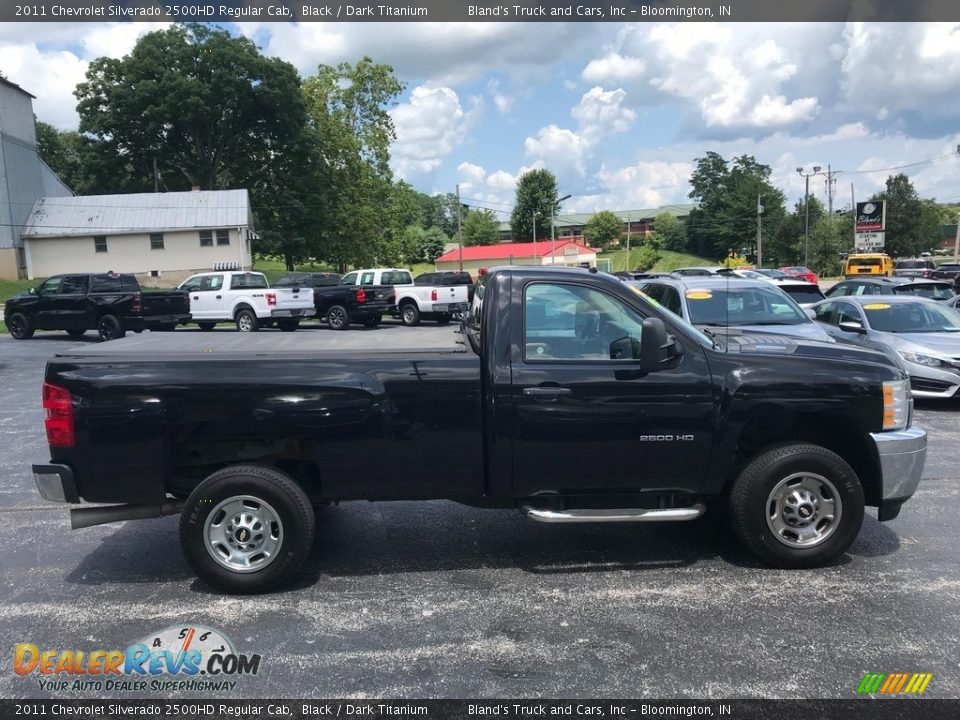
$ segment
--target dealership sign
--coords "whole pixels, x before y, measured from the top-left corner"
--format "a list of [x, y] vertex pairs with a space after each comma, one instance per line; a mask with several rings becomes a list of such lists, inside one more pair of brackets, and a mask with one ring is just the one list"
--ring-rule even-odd
[[867, 201], [856, 203], [856, 211], [855, 234], [882, 232], [885, 228], [885, 201]]
[[858, 251], [883, 251], [885, 244], [885, 232], [871, 232], [861, 233], [857, 232], [855, 236], [855, 249]]

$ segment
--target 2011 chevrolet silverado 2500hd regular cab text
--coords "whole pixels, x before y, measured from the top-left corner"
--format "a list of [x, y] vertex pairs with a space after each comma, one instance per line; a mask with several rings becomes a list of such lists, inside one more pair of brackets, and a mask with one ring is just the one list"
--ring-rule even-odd
[[[880, 520], [893, 519], [918, 486], [926, 453], [926, 432], [913, 424], [907, 377], [887, 356], [855, 347], [770, 335], [709, 337], [610, 276], [584, 270], [516, 267], [491, 270], [485, 282], [482, 315], [463, 322], [464, 341], [434, 348], [349, 350], [352, 335], [331, 351], [320, 334], [249, 337], [230, 335], [145, 336], [65, 350], [47, 364], [43, 397], [51, 461], [32, 467], [40, 494], [49, 501], [110, 503], [114, 506], [71, 510], [73, 527], [182, 512], [179, 537], [188, 563], [201, 578], [224, 592], [270, 590], [297, 570], [311, 547], [315, 521], [312, 506], [332, 501], [446, 499], [487, 508], [520, 508], [529, 518], [550, 523], [693, 520], [706, 511], [728, 514], [739, 538], [766, 563], [785, 568], [820, 566], [842, 555], [860, 531], [865, 505], [878, 506]], [[432, 467], [449, 468], [448, 474], [422, 471], [427, 453]], [[364, 457], [364, 472], [356, 472], [356, 457]]]

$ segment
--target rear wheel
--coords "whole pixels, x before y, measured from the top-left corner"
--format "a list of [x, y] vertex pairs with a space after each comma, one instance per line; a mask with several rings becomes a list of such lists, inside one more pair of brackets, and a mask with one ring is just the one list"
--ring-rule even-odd
[[86, 331], [85, 329], [71, 329], [66, 331], [69, 336], [74, 337], [80, 337], [84, 335]]
[[368, 328], [373, 328], [378, 326], [381, 322], [383, 316], [378, 315], [367, 318], [363, 320], [363, 325]]
[[25, 314], [21, 313], [15, 313], [7, 319], [7, 327], [8, 331], [13, 338], [20, 340], [25, 339], [29, 339], [33, 336], [35, 329], [33, 324]]
[[751, 461], [736, 480], [730, 492], [730, 508], [734, 530], [743, 543], [765, 562], [780, 568], [802, 568], [823, 566], [847, 551], [859, 532], [864, 514], [864, 499], [862, 487], [853, 469], [835, 453], [816, 445], [792, 444], [773, 447]]
[[315, 517], [307, 495], [289, 476], [272, 468], [250, 465], [238, 465], [221, 470], [209, 476], [187, 497], [180, 521], [180, 543], [188, 564], [201, 579], [217, 589], [227, 593], [246, 594], [272, 590], [290, 578], [303, 565], [313, 541]]
[[198, 322], [199, 328], [203, 331], [209, 331], [213, 330], [216, 324], [215, 322]]
[[276, 321], [277, 326], [281, 331], [288, 332], [296, 331], [299, 327], [300, 321], [299, 319], [280, 319]]
[[402, 323], [407, 326], [415, 326], [420, 324], [420, 313], [418, 307], [413, 302], [409, 302], [400, 307], [400, 314]]
[[256, 332], [259, 328], [258, 318], [255, 313], [249, 308], [243, 308], [236, 313], [235, 320], [237, 330], [241, 332]]
[[116, 317], [112, 315], [105, 315], [100, 318], [97, 328], [99, 337], [101, 341], [107, 341], [121, 338], [125, 336], [125, 331]]
[[328, 310], [327, 317], [328, 326], [333, 330], [348, 330], [350, 323], [350, 317], [346, 308], [340, 305], [335, 305]]

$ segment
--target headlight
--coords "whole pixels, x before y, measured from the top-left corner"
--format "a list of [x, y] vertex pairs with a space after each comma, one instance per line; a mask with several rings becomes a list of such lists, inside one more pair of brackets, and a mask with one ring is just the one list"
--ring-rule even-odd
[[938, 367], [943, 363], [940, 359], [932, 356], [904, 351], [898, 351], [901, 356], [907, 361], [918, 364], [931, 367]]
[[906, 427], [909, 419], [910, 397], [909, 380], [901, 380], [899, 381], [887, 381], [883, 383], [883, 430], [900, 430]]

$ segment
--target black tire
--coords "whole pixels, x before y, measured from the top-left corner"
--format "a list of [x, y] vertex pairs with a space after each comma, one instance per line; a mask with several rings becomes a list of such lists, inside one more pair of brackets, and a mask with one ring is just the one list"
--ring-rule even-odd
[[6, 323], [9, 334], [14, 338], [20, 340], [29, 339], [34, 335], [35, 329], [29, 318], [24, 313], [14, 313], [8, 318]]
[[121, 325], [118, 319], [112, 315], [103, 315], [98, 322], [97, 330], [100, 341], [108, 341], [123, 338], [126, 332]]
[[[189, 565], [199, 578], [219, 591], [234, 594], [258, 593], [273, 590], [289, 579], [302, 565], [308, 554], [314, 538], [315, 516], [306, 493], [287, 475], [272, 468], [253, 465], [237, 465], [217, 471], [204, 480], [187, 498], [181, 515], [179, 529], [181, 548]], [[232, 526], [231, 520], [220, 506], [231, 499], [244, 497], [251, 501], [238, 501], [252, 514], [243, 518], [246, 526]], [[278, 538], [272, 560], [259, 550], [265, 549], [265, 544], [256, 545], [258, 524], [263, 532], [259, 543], [269, 543], [271, 532]], [[214, 530], [221, 523], [229, 523], [224, 534], [231, 546], [215, 539], [206, 542], [208, 530]], [[249, 562], [247, 567], [239, 567], [240, 556]], [[229, 552], [236, 552], [238, 560], [231, 562]], [[252, 541], [245, 548], [242, 544], [245, 538]], [[248, 527], [246, 537], [240, 535]], [[255, 563], [263, 564], [258, 570]], [[272, 516], [277, 522], [269, 522]]]
[[348, 330], [351, 322], [348, 310], [343, 305], [334, 305], [327, 311], [327, 323], [330, 329], [335, 330]]
[[445, 325], [449, 323], [452, 319], [452, 315], [448, 313], [440, 313], [434, 315], [434, 319], [438, 325]]
[[199, 328], [203, 331], [212, 331], [217, 323], [215, 322], [209, 322], [206, 321], [202, 322], [198, 322]]
[[[864, 497], [861, 483], [852, 468], [838, 455], [820, 446], [808, 444], [789, 444], [771, 447], [752, 460], [741, 473], [730, 490], [730, 510], [733, 529], [741, 541], [764, 562], [780, 568], [806, 568], [823, 566], [836, 559], [848, 549], [860, 531], [864, 514]], [[798, 504], [776, 500], [784, 495], [808, 494], [812, 500]], [[788, 516], [806, 532], [816, 531], [813, 536], [805, 540]], [[819, 488], [809, 492], [801, 483], [809, 483]], [[826, 511], [830, 506], [834, 509], [832, 522]], [[810, 543], [800, 547], [801, 541]]]
[[86, 333], [86, 329], [71, 329], [66, 331], [70, 337], [82, 337]]
[[382, 317], [380, 314], [375, 316], [367, 317], [362, 322], [363, 326], [367, 328], [375, 328], [381, 323]]
[[402, 324], [406, 326], [416, 326], [420, 324], [420, 313], [416, 304], [412, 302], [406, 302], [399, 309], [400, 316]]
[[235, 323], [238, 331], [243, 332], [255, 332], [259, 330], [259, 322], [255, 313], [250, 308], [242, 308], [235, 313]]
[[277, 327], [282, 331], [287, 332], [292, 332], [297, 330], [300, 323], [300, 319], [278, 319], [276, 322]]

